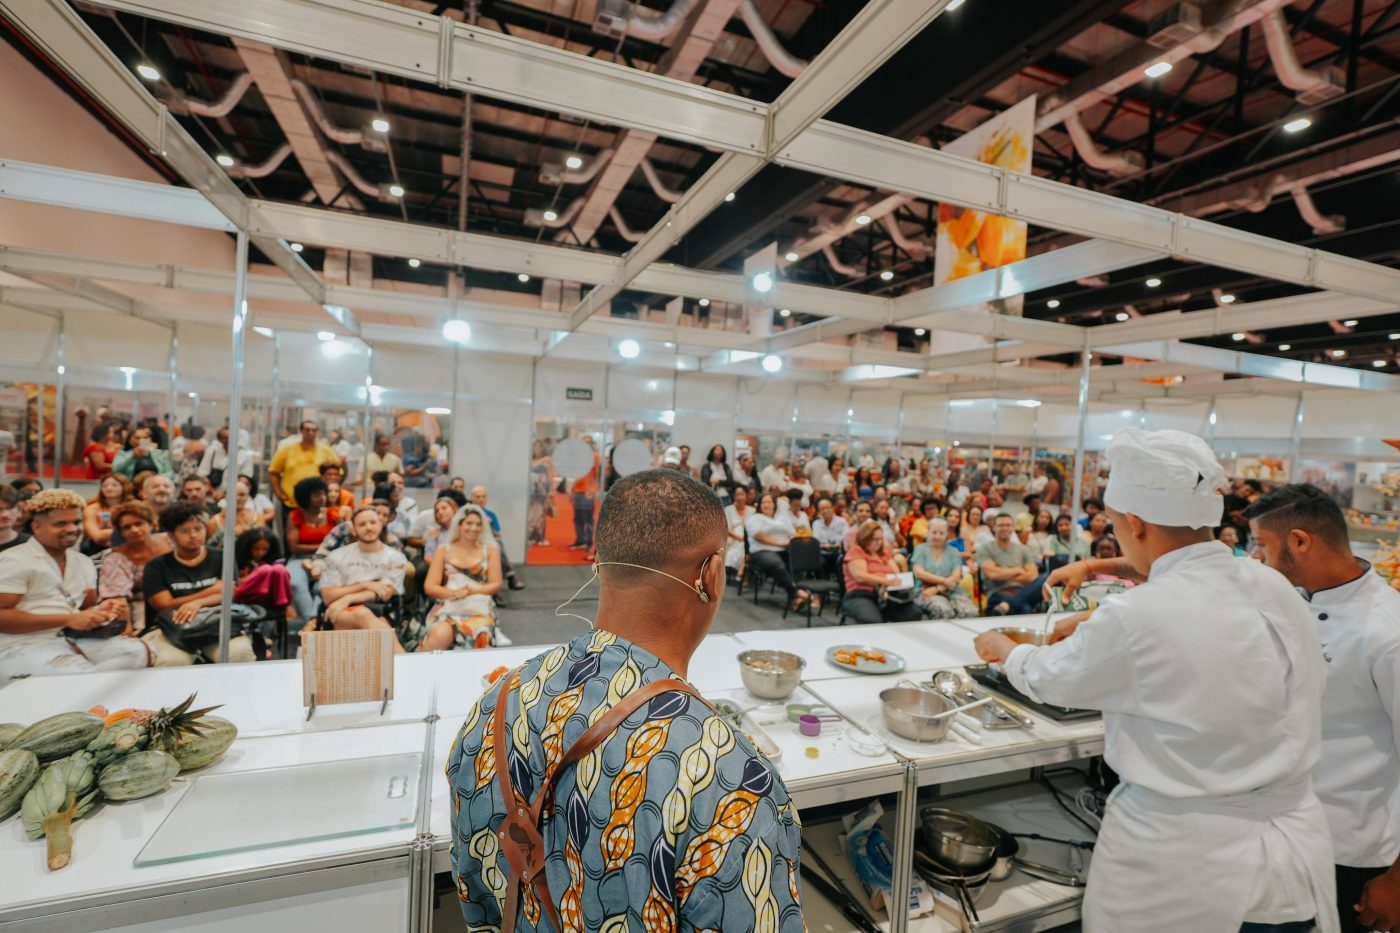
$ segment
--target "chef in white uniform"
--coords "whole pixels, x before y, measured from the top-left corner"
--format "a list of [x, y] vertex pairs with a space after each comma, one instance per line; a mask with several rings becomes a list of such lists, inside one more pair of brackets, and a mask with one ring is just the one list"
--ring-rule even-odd
[[1324, 664], [1306, 607], [1282, 576], [1255, 561], [1238, 560], [1211, 536], [1222, 515], [1224, 473], [1209, 448], [1193, 434], [1126, 428], [1113, 438], [1106, 455], [1113, 468], [1105, 497], [1125, 558], [1076, 562], [1050, 579], [1077, 585], [1094, 572], [1146, 579], [1145, 583], [1105, 601], [1085, 622], [1056, 631], [1061, 640], [1047, 647], [1018, 646], [993, 631], [977, 637], [976, 648], [983, 660], [1003, 661], [1011, 683], [1037, 701], [1104, 711], [1105, 758], [1123, 779], [1110, 798], [1093, 857], [1082, 914], [1087, 933], [1220, 933], [1276, 931], [1337, 930], [1331, 848], [1325, 818], [1310, 777], [1319, 757]]
[[1330, 497], [1312, 485], [1285, 485], [1259, 498], [1244, 511], [1256, 544], [1256, 555], [1295, 585], [1307, 600], [1324, 653], [1327, 677], [1323, 706], [1321, 759], [1314, 775], [1315, 789], [1327, 816], [1333, 842], [1341, 929], [1346, 933], [1400, 930], [1400, 723], [1400, 595], [1352, 553], [1344, 513]]

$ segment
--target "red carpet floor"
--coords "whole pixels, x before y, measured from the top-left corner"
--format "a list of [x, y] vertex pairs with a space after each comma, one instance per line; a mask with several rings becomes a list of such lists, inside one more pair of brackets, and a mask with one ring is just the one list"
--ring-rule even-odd
[[556, 492], [551, 498], [555, 514], [546, 520], [546, 534], [547, 546], [533, 545], [528, 549], [526, 561], [528, 565], [540, 566], [547, 565], [579, 565], [588, 563], [585, 550], [569, 548], [575, 542], [571, 496]]

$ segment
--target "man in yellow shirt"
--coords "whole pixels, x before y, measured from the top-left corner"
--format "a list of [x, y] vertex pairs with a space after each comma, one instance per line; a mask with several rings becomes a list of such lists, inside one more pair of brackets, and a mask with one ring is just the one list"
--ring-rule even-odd
[[373, 448], [365, 457], [359, 478], [362, 483], [372, 478], [375, 472], [403, 473], [404, 467], [401, 458], [396, 454], [391, 452], [392, 438], [387, 435], [381, 434], [375, 436]]
[[269, 466], [269, 476], [287, 509], [297, 508], [292, 493], [294, 488], [301, 479], [319, 476], [320, 465], [327, 463], [340, 463], [340, 459], [331, 447], [318, 440], [318, 426], [315, 421], [305, 420], [300, 425], [300, 442], [279, 448]]

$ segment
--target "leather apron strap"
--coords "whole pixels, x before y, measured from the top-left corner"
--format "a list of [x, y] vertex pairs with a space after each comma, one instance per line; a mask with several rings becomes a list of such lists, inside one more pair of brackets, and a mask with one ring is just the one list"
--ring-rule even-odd
[[498, 842], [508, 864], [506, 899], [501, 918], [501, 933], [513, 933], [519, 912], [521, 890], [525, 885], [533, 886], [557, 933], [564, 931], [545, 873], [545, 845], [538, 826], [545, 804], [552, 804], [555, 779], [565, 769], [580, 761], [611, 735], [634, 712], [657, 695], [669, 692], [683, 692], [708, 704], [688, 683], [672, 678], [650, 682], [621, 700], [585, 731], [564, 753], [558, 765], [548, 777], [532, 802], [518, 799], [510, 773], [506, 735], [506, 708], [509, 695], [516, 688], [520, 667], [501, 678], [501, 685], [494, 712], [493, 741], [496, 773], [505, 808], [505, 817], [497, 829]]

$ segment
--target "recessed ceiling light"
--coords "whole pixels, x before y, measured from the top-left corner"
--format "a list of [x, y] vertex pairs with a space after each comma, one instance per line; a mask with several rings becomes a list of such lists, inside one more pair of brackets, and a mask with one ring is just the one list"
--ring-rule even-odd
[[236, 164], [236, 160], [232, 156], [225, 153], [221, 153], [215, 156], [215, 161], [220, 165], [227, 168], [232, 167]]
[[122, 366], [118, 368], [122, 373], [128, 376], [133, 375], [136, 371], [136, 367], [126, 366]]
[[726, 203], [733, 202], [736, 196], [734, 192], [731, 191], [725, 195], [724, 200]]
[[1145, 70], [1145, 74], [1151, 78], [1157, 78], [1171, 71], [1173, 67], [1172, 63], [1167, 61], [1160, 61], [1148, 66]]
[[268, 338], [274, 337], [275, 333], [271, 328], [260, 326], [254, 326], [253, 331], [262, 336]]
[[1282, 129], [1286, 132], [1291, 134], [1299, 132], [1311, 126], [1311, 120], [1306, 117], [1300, 117], [1283, 124]]
[[1236, 299], [1235, 295], [1226, 293], [1220, 296], [1218, 300], [1220, 304], [1225, 305], [1234, 303]]
[[1291, 344], [1280, 344], [1278, 348], [1279, 351], [1284, 352], [1290, 351], [1292, 349]]
[[1343, 321], [1344, 326], [1351, 328], [1357, 327], [1360, 321], [1352, 319], [1354, 320], [1347, 320]]
[[409, 267], [413, 268], [417, 268], [421, 265], [421, 261], [416, 258], [409, 258], [408, 263]]
[[1400, 333], [1392, 333], [1388, 335], [1388, 339], [1392, 341], [1400, 341]]
[[1236, 332], [1231, 335], [1233, 341], [1238, 342], [1244, 341], [1247, 335], [1241, 332]]
[[333, 341], [337, 338], [335, 332], [323, 331], [319, 331], [317, 334], [318, 339], [322, 342], [328, 342]]
[[580, 169], [583, 165], [583, 159], [577, 155], [571, 155], [566, 158], [565, 163], [566, 167], [572, 170]]
[[446, 415], [450, 415], [452, 410], [450, 408], [438, 406], [431, 406], [424, 409], [426, 413], [439, 416]]
[[926, 329], [921, 327], [914, 330], [914, 334], [917, 336], [924, 336], [926, 333]]
[[371, 128], [376, 132], [383, 134], [389, 133], [390, 128], [390, 123], [385, 117], [376, 117], [371, 120]]
[[399, 184], [391, 184], [389, 187], [389, 193], [392, 197], [399, 198], [403, 197], [405, 193], [405, 189]]
[[772, 276], [766, 272], [760, 272], [753, 277], [751, 283], [752, 287], [756, 292], [765, 293], [771, 290], [774, 284]]
[[791, 313], [790, 309], [784, 308], [779, 311], [780, 316], [785, 318], [790, 317]]
[[1330, 355], [1334, 358], [1342, 358], [1347, 355], [1347, 351], [1343, 349], [1335, 349], [1329, 351]]
[[1124, 322], [1129, 320], [1130, 316], [1128, 312], [1124, 311], [1116, 312], [1115, 319], [1119, 322]]
[[626, 359], [634, 359], [640, 354], [640, 344], [634, 339], [628, 338], [621, 341], [617, 347], [617, 351], [622, 358]]
[[154, 82], [161, 80], [161, 73], [153, 66], [148, 63], [143, 62], [136, 66], [136, 71], [145, 79], [149, 81]]
[[706, 298], [702, 298], [698, 300], [699, 307], [709, 307], [710, 303], [710, 299]]
[[293, 242], [289, 244], [289, 248], [296, 253], [301, 253], [304, 248], [303, 244], [297, 242]]
[[522, 283], [528, 283], [530, 280], [530, 276], [525, 273], [519, 273], [517, 277], [518, 281]]
[[867, 214], [862, 213], [855, 218], [855, 223], [862, 226], [867, 225], [872, 222], [872, 218]]
[[783, 366], [783, 360], [778, 356], [774, 354], [766, 354], [761, 361], [761, 365], [765, 372], [772, 374], [779, 372]]
[[785, 254], [785, 260], [790, 263], [799, 261], [800, 255], [794, 251], [790, 251]]
[[1372, 366], [1376, 368], [1381, 368], [1387, 365], [1387, 361], [1380, 359], [1372, 361]]
[[1051, 309], [1059, 308], [1061, 304], [1060, 300], [1056, 299], [1051, 299], [1047, 301], [1047, 307]]
[[946, 12], [954, 11], [964, 4], [965, 0], [950, 0], [944, 10]]
[[880, 278], [885, 282], [892, 281], [895, 276], [894, 272], [890, 270], [885, 270], [880, 273]]
[[472, 329], [468, 321], [458, 319], [452, 319], [445, 322], [442, 329], [443, 337], [452, 343], [465, 343], [470, 341], [472, 334]]
[[556, 211], [550, 209], [543, 212], [543, 219], [548, 222], [552, 222], [558, 219], [558, 215]]
[[1146, 287], [1153, 288], [1159, 287], [1162, 283], [1160, 278], [1153, 277], [1147, 279], [1145, 283]]

